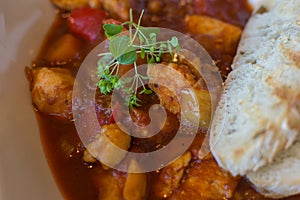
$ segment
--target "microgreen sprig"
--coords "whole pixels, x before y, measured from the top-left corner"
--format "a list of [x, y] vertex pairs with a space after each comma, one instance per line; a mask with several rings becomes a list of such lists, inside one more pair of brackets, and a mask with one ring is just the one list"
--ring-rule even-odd
[[[130, 10], [130, 21], [122, 23], [121, 25], [113, 24], [104, 24], [103, 27], [106, 35], [110, 42], [109, 47], [109, 52], [99, 54], [98, 68], [97, 73], [99, 80], [97, 84], [102, 94], [106, 94], [112, 92], [113, 89], [123, 89], [129, 95], [126, 99], [126, 103], [130, 108], [141, 106], [141, 100], [137, 97], [138, 85], [141, 84], [143, 88], [140, 94], [151, 94], [152, 90], [147, 89], [144, 84], [144, 81], [150, 77], [139, 74], [137, 68], [137, 60], [139, 55], [141, 59], [146, 59], [148, 64], [157, 62], [161, 62], [162, 54], [169, 53], [172, 57], [174, 49], [180, 49], [178, 38], [174, 36], [171, 40], [163, 41], [156, 41], [160, 30], [157, 28], [142, 27], [140, 24], [144, 13], [144, 9], [140, 16], [137, 24], [133, 22], [132, 8]], [[133, 63], [135, 74], [134, 76], [125, 80], [121, 80], [119, 76], [119, 68], [123, 65], [132, 65]], [[128, 34], [121, 34], [123, 29], [128, 27]], [[126, 83], [132, 83], [130, 87], [125, 88]]]

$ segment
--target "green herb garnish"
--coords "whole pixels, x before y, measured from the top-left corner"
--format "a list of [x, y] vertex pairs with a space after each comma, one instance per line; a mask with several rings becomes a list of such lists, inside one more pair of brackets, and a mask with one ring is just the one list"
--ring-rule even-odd
[[[99, 54], [100, 58], [98, 62], [98, 69], [97, 74], [99, 78], [98, 86], [102, 94], [106, 94], [112, 92], [113, 89], [123, 89], [129, 95], [126, 100], [126, 104], [131, 108], [135, 106], [139, 107], [141, 101], [137, 96], [138, 84], [141, 83], [143, 89], [139, 94], [151, 94], [152, 90], [147, 89], [144, 84], [144, 80], [149, 79], [150, 77], [139, 74], [137, 68], [137, 64], [136, 62], [139, 55], [141, 58], [146, 60], [148, 64], [161, 62], [162, 54], [169, 53], [172, 57], [174, 49], [179, 49], [180, 47], [177, 36], [172, 37], [171, 40], [157, 42], [157, 36], [159, 33], [159, 28], [151, 28], [143, 27], [140, 25], [144, 10], [142, 12], [137, 24], [133, 22], [132, 8], [130, 10], [130, 21], [122, 23], [121, 25], [111, 24], [104, 24], [103, 27], [106, 35], [110, 42], [109, 49], [110, 52]], [[118, 77], [120, 65], [130, 65], [133, 64], [135, 72], [134, 76], [125, 80], [121, 80], [119, 76]], [[121, 34], [124, 27], [128, 27], [128, 35], [124, 34]], [[126, 83], [132, 83], [130, 87], [125, 88]]]

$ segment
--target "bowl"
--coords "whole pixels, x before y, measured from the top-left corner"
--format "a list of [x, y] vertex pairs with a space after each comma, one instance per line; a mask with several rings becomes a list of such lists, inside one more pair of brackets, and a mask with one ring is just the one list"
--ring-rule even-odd
[[[0, 108], [1, 112], [0, 119], [0, 200], [31, 200], [35, 199], [52, 200], [56, 200], [63, 199], [56, 185], [46, 161], [41, 143], [36, 120], [34, 114], [29, 89], [29, 85], [26, 79], [24, 70], [25, 66], [29, 66], [37, 54], [44, 37], [53, 20], [55, 12], [49, 0], [38, 0], [14, 1], [2, 0], [0, 3], [0, 58], [1, 62], [0, 69]], [[251, 4], [258, 6], [260, 0], [250, 0]]]
[[54, 17], [54, 10], [49, 1], [45, 0], [7, 1], [0, 1], [0, 58], [1, 62], [0, 73], [0, 111], [1, 109], [0, 121], [0, 200], [16, 200], [21, 199], [25, 200], [42, 199], [46, 200], [63, 199], [55, 183], [47, 164], [42, 147], [31, 101], [29, 90], [29, 85], [26, 79], [24, 69], [26, 65], [30, 65], [37, 53], [40, 45]]

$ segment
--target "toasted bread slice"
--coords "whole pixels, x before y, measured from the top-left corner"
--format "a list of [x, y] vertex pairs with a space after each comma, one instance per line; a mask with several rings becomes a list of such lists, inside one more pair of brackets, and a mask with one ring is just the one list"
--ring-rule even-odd
[[300, 137], [298, 137], [295, 143], [288, 149], [282, 152], [277, 156], [273, 162], [255, 172], [249, 173], [247, 177], [254, 185], [257, 191], [263, 194], [267, 197], [274, 198], [282, 198], [286, 197], [300, 193]]
[[263, 6], [256, 10], [245, 28], [233, 66], [233, 69], [225, 83], [225, 90], [222, 96], [215, 114], [211, 127], [210, 146], [213, 154], [220, 166], [228, 170], [234, 175], [244, 175], [247, 173], [253, 172], [273, 161], [278, 154], [282, 151], [289, 148], [295, 141], [300, 132], [300, 8], [300, 1], [296, 0], [267, 0], [263, 2]]

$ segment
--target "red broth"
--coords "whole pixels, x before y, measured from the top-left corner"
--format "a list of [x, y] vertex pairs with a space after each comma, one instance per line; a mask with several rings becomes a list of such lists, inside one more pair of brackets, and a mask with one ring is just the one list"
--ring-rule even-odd
[[[90, 200], [103, 199], [104, 194], [109, 193], [107, 185], [114, 184], [119, 190], [123, 190], [127, 175], [126, 173], [117, 171], [112, 169], [104, 169], [99, 162], [92, 163], [88, 163], [83, 160], [83, 156], [85, 149], [79, 138], [73, 121], [41, 112], [37, 109], [36, 114], [40, 130], [41, 138], [44, 149], [48, 162], [59, 188], [65, 199], [80, 200]], [[222, 74], [224, 79], [230, 71], [230, 65], [236, 52], [237, 44], [233, 45], [229, 51], [220, 50], [216, 46], [215, 40], [220, 39], [212, 37], [208, 35], [192, 35], [187, 28], [185, 20], [186, 15], [203, 15], [212, 17], [241, 28], [243, 28], [251, 13], [251, 9], [245, 0], [232, 1], [230, 0], [197, 0], [193, 1], [177, 0], [155, 0], [151, 1], [137, 0], [130, 0], [129, 3], [133, 8], [134, 18], [137, 19], [142, 9], [145, 9], [145, 15], [142, 22], [142, 26], [148, 26], [163, 27], [176, 30], [190, 35], [205, 47], [217, 64]], [[69, 33], [71, 34], [67, 23], [68, 11], [58, 10], [56, 19], [45, 38], [45, 41], [36, 60], [33, 63], [32, 69], [37, 69], [41, 67], [57, 67], [69, 69], [75, 75], [81, 63], [90, 50], [105, 38], [103, 34], [97, 41], [89, 42], [79, 37], [81, 44], [80, 50], [77, 57], [71, 61], [65, 62], [50, 62], [47, 58], [49, 47], [54, 43], [63, 35]], [[147, 140], [133, 140], [131, 151], [141, 152], [154, 150], [157, 144], [163, 145], [173, 138], [173, 132], [170, 131], [167, 136], [163, 135]], [[202, 167], [209, 166], [213, 169], [218, 167], [212, 157], [207, 160], [202, 161], [193, 156], [191, 163], [185, 168], [194, 176], [198, 178], [199, 183], [208, 176], [213, 175], [214, 171], [202, 173]], [[257, 193], [247, 181], [242, 178], [235, 178], [239, 182], [231, 199], [239, 200], [250, 199], [262, 200], [267, 199]], [[147, 194], [145, 198], [151, 200], [164, 199], [158, 193], [162, 171], [147, 173]], [[182, 183], [167, 199], [208, 199], [197, 192], [197, 187], [202, 187], [202, 184], [190, 188]], [[109, 101], [105, 98], [100, 98], [96, 108], [99, 120], [101, 124], [109, 124], [111, 119], [111, 110], [103, 105]], [[192, 152], [200, 146], [203, 139], [203, 134], [208, 130], [199, 130], [198, 135], [189, 150]], [[175, 115], [169, 114], [167, 118], [173, 122], [171, 126], [166, 128], [168, 130], [174, 130], [171, 128], [178, 126], [178, 121]], [[154, 95], [151, 95], [149, 102], [157, 102], [158, 98]], [[116, 192], [115, 199], [123, 199], [122, 195]], [[189, 174], [183, 175], [183, 180], [188, 180]], [[148, 112], [145, 105], [145, 110], [141, 109], [140, 112]], [[179, 194], [185, 192], [189, 193], [187, 196]], [[140, 122], [147, 125], [147, 120]], [[299, 199], [300, 196], [288, 199]], [[213, 199], [220, 199], [217, 195]]]

